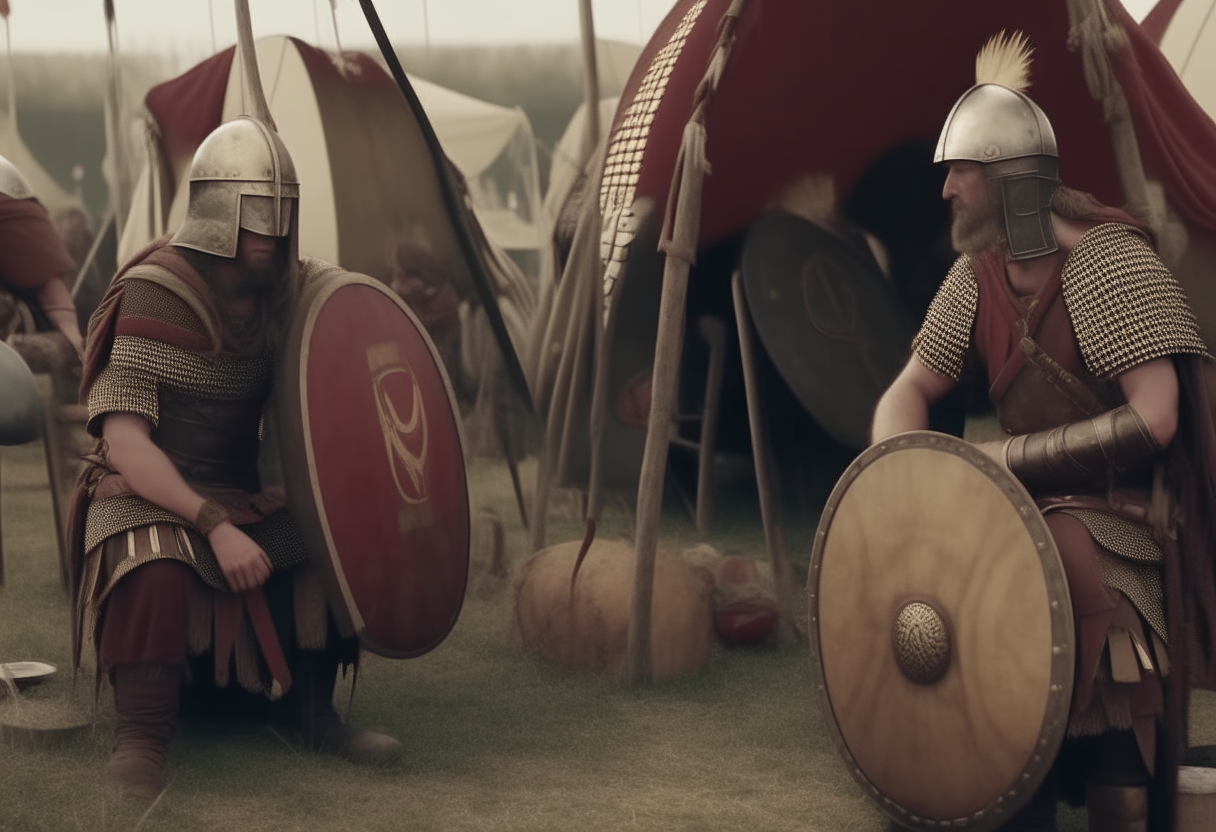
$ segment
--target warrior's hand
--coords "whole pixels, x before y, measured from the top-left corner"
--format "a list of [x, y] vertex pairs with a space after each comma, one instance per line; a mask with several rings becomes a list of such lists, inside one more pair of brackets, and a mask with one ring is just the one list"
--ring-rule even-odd
[[250, 538], [230, 522], [226, 521], [216, 526], [207, 536], [226, 582], [234, 592], [244, 592], [262, 585], [271, 574], [272, 566], [265, 552]]

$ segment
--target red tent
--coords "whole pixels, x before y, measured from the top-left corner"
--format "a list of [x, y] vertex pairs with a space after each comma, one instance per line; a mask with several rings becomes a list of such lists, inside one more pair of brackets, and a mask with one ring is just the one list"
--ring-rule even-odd
[[[918, 140], [932, 145], [952, 104], [974, 81], [975, 52], [988, 38], [1005, 28], [1025, 31], [1035, 49], [1029, 92], [1053, 122], [1059, 144], [1062, 180], [1104, 201], [1146, 216], [1161, 238], [1161, 251], [1190, 294], [1209, 344], [1216, 341], [1216, 138], [1216, 125], [1194, 102], [1152, 40], [1115, 0], [996, 0], [980, 3], [957, 0], [928, 0], [922, 3], [847, 4], [800, 0], [750, 0], [744, 3], [728, 58], [705, 118], [707, 174], [699, 208], [699, 246], [703, 252], [748, 230], [789, 184], [808, 174], [829, 175], [842, 205], [848, 202], [860, 180], [885, 153]], [[732, 0], [678, 0], [644, 49], [623, 92], [607, 147], [599, 198], [605, 240], [650, 245], [665, 212], [682, 137], [718, 36], [718, 25]], [[1116, 119], [1121, 96], [1130, 109], [1132, 150], [1118, 163], [1105, 108]], [[659, 282], [663, 259], [650, 257], [646, 263], [625, 264], [625, 282]], [[542, 410], [548, 409], [556, 362], [533, 372]], [[621, 212], [635, 211], [650, 199], [655, 205], [629, 234], [614, 234]], [[614, 372], [609, 407], [629, 394], [616, 386], [621, 378], [640, 378], [646, 365]], [[634, 332], [642, 316], [633, 311], [619, 318], [633, 342], [654, 338], [653, 332]], [[1102, 101], [1095, 97], [1103, 82], [1096, 63], [1108, 64], [1107, 78], [1116, 82]], [[605, 280], [609, 294], [618, 291], [619, 267], [611, 267]], [[562, 330], [550, 327], [547, 356], [560, 354], [552, 345]], [[634, 436], [632, 452], [616, 457], [640, 460], [640, 441]], [[557, 480], [579, 479], [577, 459], [573, 473], [558, 470]], [[610, 421], [607, 430], [624, 436], [628, 429]], [[618, 251], [610, 256], [622, 261], [642, 254]], [[585, 398], [570, 395], [573, 409], [585, 408]], [[657, 303], [656, 290], [637, 290]], [[577, 281], [597, 279], [571, 270]], [[619, 471], [611, 480], [628, 481]]]
[[[674, 214], [669, 198], [681, 148], [698, 93], [716, 60], [717, 84], [704, 107], [704, 151], [709, 167], [698, 204], [680, 206], [698, 221], [691, 292], [705, 279], [715, 246], [737, 240], [790, 184], [809, 174], [829, 176], [841, 203], [847, 203], [865, 173], [888, 152], [918, 140], [933, 143], [953, 103], [973, 82], [976, 51], [1002, 29], [1021, 29], [1035, 48], [1029, 94], [1042, 106], [1056, 129], [1063, 182], [1147, 219], [1159, 236], [1161, 252], [1187, 289], [1209, 344], [1216, 335], [1216, 127], [1186, 91], [1152, 40], [1115, 0], [927, 0], [917, 3], [843, 3], [814, 0], [678, 0], [643, 51], [624, 90], [608, 143], [599, 191], [606, 271], [579, 272], [574, 254], [552, 302], [563, 326], [550, 325], [537, 356], [559, 355], [560, 332], [591, 339], [598, 292], [577, 293], [572, 284], [601, 283], [610, 299], [663, 281], [663, 257], [643, 257], [639, 245], [652, 251], [658, 223]], [[648, 400], [621, 388], [621, 379], [645, 377], [645, 363], [624, 372], [615, 366], [619, 343], [676, 339], [682, 329], [666, 321], [648, 332], [613, 332], [648, 317], [632, 307], [628, 313], [607, 315], [608, 376], [605, 467], [631, 458], [640, 466], [645, 425], [621, 419], [619, 402]], [[570, 480], [566, 437], [585, 435], [585, 429], [568, 427], [587, 411], [591, 361], [539, 364], [533, 380], [553, 438], [562, 420], [561, 453], [556, 438], [549, 440], [554, 481]], [[654, 411], [666, 411], [671, 398], [666, 360], [655, 361]], [[720, 22], [730, 11], [738, 12], [726, 61], [718, 47]], [[654, 540], [639, 498], [639, 558]], [[663, 465], [666, 454], [647, 454], [645, 469]], [[648, 425], [670, 423], [670, 412], [654, 413]], [[642, 472], [643, 492], [655, 499], [649, 473]], [[574, 314], [586, 316], [581, 328], [565, 322]]]
[[[935, 138], [954, 101], [974, 80], [974, 56], [982, 43], [1001, 29], [1021, 28], [1036, 47], [1030, 95], [1045, 109], [1057, 132], [1064, 181], [1114, 205], [1124, 202], [1102, 107], [1088, 91], [1082, 52], [1070, 44], [1069, 3], [1046, 1], [977, 3], [954, 0], [928, 0], [922, 3], [856, 4], [751, 0], [744, 9], [724, 75], [709, 108], [707, 153], [714, 170], [705, 182], [700, 241], [705, 246], [747, 226], [786, 183], [802, 172], [831, 172], [840, 194], [847, 195], [863, 171], [884, 150], [918, 137]], [[1113, 24], [1127, 36], [1128, 46], [1108, 52], [1119, 82], [1128, 96], [1147, 173], [1162, 183], [1173, 207], [1188, 224], [1216, 234], [1216, 127], [1191, 99], [1153, 43], [1116, 0], [1104, 6]], [[642, 157], [636, 193], [665, 203], [681, 135], [691, 112], [692, 93], [704, 74], [718, 23], [730, 0], [678, 0], [644, 51], [625, 90], [614, 126], [618, 126], [656, 56], [686, 19], [694, 21], [657, 105]]]

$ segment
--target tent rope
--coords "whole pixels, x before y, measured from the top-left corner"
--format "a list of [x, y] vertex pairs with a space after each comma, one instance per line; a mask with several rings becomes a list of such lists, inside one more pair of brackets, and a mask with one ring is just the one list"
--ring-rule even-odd
[[1109, 58], [1110, 54], [1129, 48], [1127, 34], [1112, 18], [1103, 0], [1067, 0], [1070, 25], [1068, 48], [1081, 53], [1085, 79], [1092, 97], [1101, 105], [1111, 138], [1112, 148], [1128, 211], [1145, 219], [1157, 237], [1159, 253], [1167, 266], [1176, 267], [1187, 246], [1187, 231], [1167, 203], [1162, 186], [1148, 177], [1143, 165], [1129, 103], [1115, 75]]

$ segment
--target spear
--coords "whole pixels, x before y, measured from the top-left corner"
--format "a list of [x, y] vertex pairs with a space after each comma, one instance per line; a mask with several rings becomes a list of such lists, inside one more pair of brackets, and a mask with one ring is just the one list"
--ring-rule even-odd
[[277, 132], [262, 86], [253, 35], [248, 0], [235, 0], [235, 5], [239, 53], [244, 71], [242, 75], [248, 96], [246, 101], [252, 104], [252, 115], [273, 131]]
[[113, 165], [114, 180], [110, 184], [110, 202], [115, 220], [117, 236], [121, 237], [127, 215], [131, 190], [130, 174], [126, 150], [125, 121], [123, 114], [119, 60], [119, 45], [114, 0], [104, 0], [104, 12], [106, 21], [109, 56], [108, 68], [109, 72], [105, 113], [107, 140]]

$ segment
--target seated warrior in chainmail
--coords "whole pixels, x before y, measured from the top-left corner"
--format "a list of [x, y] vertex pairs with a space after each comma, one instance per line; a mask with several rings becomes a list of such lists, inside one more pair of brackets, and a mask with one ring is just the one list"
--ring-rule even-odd
[[[1210, 421], [1203, 420], [1203, 376], [1211, 362], [1183, 290], [1155, 253], [1152, 234], [1142, 222], [1059, 184], [1056, 139], [1045, 113], [1023, 93], [1031, 54], [1020, 36], [988, 46], [977, 63], [977, 83], [958, 100], [940, 135], [935, 160], [949, 168], [942, 196], [953, 205], [953, 244], [960, 254], [934, 300], [914, 344], [914, 355], [877, 405], [871, 436], [875, 443], [902, 431], [927, 428], [926, 410], [974, 373], [987, 385], [1000, 425], [1011, 438], [982, 447], [1013, 472], [1039, 502], [1063, 560], [1074, 610], [1078, 660], [1067, 738], [1053, 772], [1033, 800], [1005, 829], [1055, 829], [1056, 796], [1085, 797], [1092, 831], [1168, 828], [1180, 751], [1185, 745], [1187, 679], [1210, 677], [1211, 614], [1197, 615], [1211, 597], [1212, 557], [1203, 538], [1211, 493], [1195, 466], [1212, 465]], [[1016, 67], [1011, 76], [987, 77], [985, 53], [996, 54], [998, 65]], [[1173, 504], [1182, 505], [1183, 528], [1174, 522]], [[1190, 643], [1206, 645], [1204, 651], [1188, 657]]]
[[280, 138], [255, 120], [243, 118], [218, 127], [200, 146], [191, 165], [188, 214], [174, 238], [153, 243], [121, 268], [90, 323], [81, 394], [89, 409], [88, 430], [101, 439], [80, 481], [73, 512], [76, 567], [76, 658], [90, 639], [97, 650], [98, 671], [113, 682], [117, 718], [116, 743], [106, 772], [135, 796], [156, 797], [166, 783], [166, 748], [183, 685], [217, 694], [231, 684], [258, 694], [286, 693], [272, 708], [313, 748], [367, 762], [389, 762], [401, 753], [396, 739], [343, 725], [331, 704], [338, 666], [357, 659], [358, 640], [339, 638], [319, 582], [280, 492], [262, 490], [257, 472], [262, 416], [270, 390], [275, 351], [290, 321], [300, 282], [325, 263], [297, 259], [298, 184], [290, 157]]

